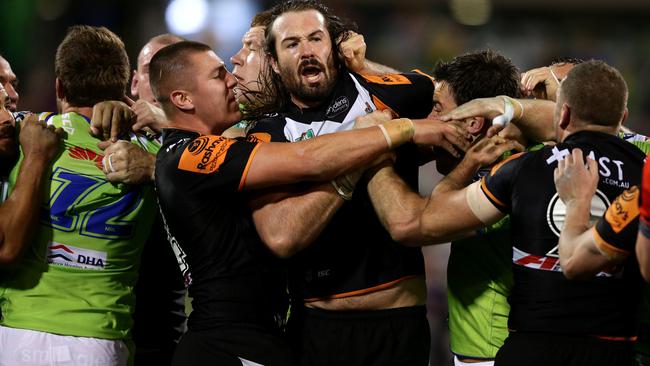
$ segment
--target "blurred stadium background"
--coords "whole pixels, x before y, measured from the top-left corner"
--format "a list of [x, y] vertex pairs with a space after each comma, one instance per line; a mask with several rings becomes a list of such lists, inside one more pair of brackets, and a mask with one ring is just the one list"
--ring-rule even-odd
[[[355, 21], [366, 40], [369, 59], [404, 70], [416, 68], [429, 72], [438, 60], [446, 60], [464, 52], [491, 48], [511, 58], [522, 71], [547, 64], [559, 57], [599, 58], [605, 60], [619, 69], [627, 80], [630, 90], [628, 127], [646, 135], [650, 133], [650, 72], [650, 1], [646, 0], [391, 0], [323, 0], [338, 13]], [[55, 0], [3, 0], [0, 15], [0, 52], [11, 64], [20, 81], [21, 109], [36, 111], [55, 111], [53, 64], [56, 46], [62, 39], [68, 26], [75, 24], [103, 25], [115, 32], [124, 40], [133, 67], [140, 48], [149, 38], [160, 33], [169, 32], [210, 44], [225, 61], [239, 49], [241, 38], [254, 14], [273, 5], [275, 1], [257, 0], [125, 0], [107, 1]], [[448, 245], [425, 249], [429, 288], [429, 313], [433, 336], [432, 365], [448, 365], [450, 359], [446, 338], [445, 269]], [[428, 194], [438, 177], [430, 165], [422, 169], [421, 193]]]

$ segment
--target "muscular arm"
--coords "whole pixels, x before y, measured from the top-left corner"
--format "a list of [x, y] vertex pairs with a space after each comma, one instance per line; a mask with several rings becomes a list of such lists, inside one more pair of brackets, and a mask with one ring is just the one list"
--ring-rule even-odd
[[[551, 101], [544, 100], [516, 99], [523, 107], [523, 112], [517, 102], [513, 103], [515, 110], [512, 122], [518, 127], [529, 140], [537, 142], [553, 141], [556, 139], [553, 118], [555, 103]], [[504, 114], [505, 110], [503, 96], [476, 99], [466, 103], [458, 107], [446, 115], [441, 117], [442, 121], [455, 120], [462, 120], [472, 117], [481, 117], [492, 119], [500, 115]], [[492, 135], [491, 131], [488, 131], [488, 135]]]
[[44, 173], [50, 161], [35, 157], [24, 158], [17, 178], [14, 189], [5, 202], [0, 207], [0, 264], [7, 265], [14, 263], [25, 246], [33, 233], [38, 220], [42, 194], [41, 190], [44, 179]]
[[23, 121], [19, 138], [24, 157], [12, 192], [4, 203], [0, 204], [0, 264], [5, 265], [14, 263], [34, 232], [37, 224], [42, 197], [41, 188], [45, 179], [44, 174], [48, 169], [49, 163], [58, 151], [60, 137], [64, 134], [61, 128], [56, 129], [52, 126], [48, 127], [39, 122], [37, 115], [32, 115]]
[[277, 189], [256, 193], [250, 197], [249, 204], [253, 212], [253, 219], [258, 233], [265, 244], [278, 257], [287, 258], [304, 249], [317, 238], [344, 201], [335, 191], [330, 182], [299, 187], [295, 186], [287, 186]]
[[479, 181], [469, 185], [479, 168], [491, 164], [506, 151], [524, 149], [519, 143], [496, 136], [491, 138], [484, 138], [473, 146], [456, 168], [445, 177], [435, 188], [428, 200], [421, 219], [421, 230], [426, 240], [435, 243], [441, 243], [473, 235], [476, 229], [495, 223], [506, 215], [493, 205], [481, 190]]
[[386, 160], [369, 172], [371, 177], [368, 184], [368, 192], [375, 211], [381, 223], [395, 241], [407, 245], [422, 246], [424, 238], [420, 230], [420, 220], [426, 203], [425, 199], [411, 189], [395, 171], [390, 161]]

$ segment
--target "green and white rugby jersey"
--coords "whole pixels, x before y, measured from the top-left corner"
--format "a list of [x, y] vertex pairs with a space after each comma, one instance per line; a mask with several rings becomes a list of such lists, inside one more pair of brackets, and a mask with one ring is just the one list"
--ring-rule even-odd
[[[155, 199], [152, 185], [132, 186], [107, 182], [102, 169], [103, 152], [97, 147], [98, 140], [89, 134], [89, 119], [75, 113], [67, 113], [62, 115], [42, 114], [40, 118], [57, 127], [63, 127], [67, 134], [60, 154], [54, 160], [45, 186], [40, 221], [31, 243], [17, 267], [0, 275], [0, 306], [3, 314], [0, 324], [9, 327], [35, 330], [64, 335], [112, 339], [122, 339], [128, 337], [132, 322], [131, 316], [135, 303], [133, 291], [136, 282], [141, 250], [148, 235], [155, 211]], [[140, 137], [133, 136], [131, 141], [151, 152], [157, 152], [159, 145]], [[18, 170], [14, 168], [9, 177], [10, 186], [14, 185]]]

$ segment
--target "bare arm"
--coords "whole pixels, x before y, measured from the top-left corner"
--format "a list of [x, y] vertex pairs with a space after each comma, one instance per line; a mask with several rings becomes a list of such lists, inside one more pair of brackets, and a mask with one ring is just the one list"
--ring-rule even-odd
[[421, 231], [428, 243], [442, 243], [469, 236], [474, 235], [476, 229], [495, 223], [506, 215], [494, 206], [480, 190], [480, 182], [470, 183], [480, 167], [491, 164], [506, 151], [514, 149], [522, 150], [523, 148], [517, 142], [503, 139], [497, 136], [480, 141], [469, 150], [464, 158], [453, 171], [448, 174], [434, 189], [426, 204], [421, 220]]
[[5, 202], [0, 205], [0, 264], [7, 265], [15, 262], [35, 231], [40, 211], [40, 207], [42, 200], [42, 189], [43, 181], [47, 179], [44, 175], [48, 168], [50, 162], [58, 150], [60, 137], [63, 133], [62, 129], [47, 128], [41, 123], [37, 121], [37, 116], [30, 116], [23, 123], [20, 135], [20, 142], [23, 148], [24, 156], [13, 190]]
[[[556, 139], [553, 118], [555, 103], [551, 101], [544, 100], [516, 99], [514, 105], [514, 117], [512, 121], [523, 133], [529, 140], [537, 142], [553, 141]], [[472, 117], [481, 117], [492, 119], [505, 113], [504, 95], [499, 97], [475, 99], [458, 107], [440, 119], [444, 121], [455, 120], [461, 120]], [[488, 132], [488, 136], [492, 136], [501, 130], [494, 125]]]
[[604, 254], [598, 247], [589, 223], [591, 200], [595, 193], [598, 180], [598, 171], [597, 164], [593, 159], [588, 159], [588, 169], [584, 166], [582, 153], [580, 149], [574, 149], [571, 154], [559, 162], [554, 174], [555, 182], [559, 196], [564, 202], [566, 206], [566, 213], [565, 222], [560, 235], [558, 246], [561, 267], [566, 278], [573, 279], [582, 279], [591, 278], [604, 269], [619, 263], [628, 256], [621, 253]]
[[336, 212], [342, 205], [344, 201], [334, 190], [333, 186], [328, 182], [300, 188], [296, 186], [288, 186], [268, 192], [260, 192], [253, 195], [249, 200], [253, 213], [253, 219], [260, 238], [275, 255], [282, 258], [288, 258], [306, 247], [317, 238]]
[[256, 189], [302, 181], [326, 181], [355, 170], [367, 165], [379, 156], [393, 148], [410, 141], [420, 144], [441, 146], [454, 152], [454, 145], [464, 151], [468, 143], [463, 132], [438, 121], [426, 120], [416, 120], [398, 119], [383, 123], [385, 135], [379, 127], [373, 127], [324, 135], [310, 140], [293, 143], [262, 143], [252, 160], [245, 184], [245, 189]]

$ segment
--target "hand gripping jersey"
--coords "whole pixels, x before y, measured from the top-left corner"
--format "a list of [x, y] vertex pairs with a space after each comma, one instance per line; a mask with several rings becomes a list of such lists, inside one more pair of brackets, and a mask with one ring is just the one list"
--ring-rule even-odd
[[[148, 234], [154, 214], [155, 202], [152, 185], [130, 186], [108, 182], [102, 170], [103, 153], [97, 146], [98, 140], [90, 135], [89, 120], [75, 112], [60, 115], [42, 114], [47, 123], [64, 129], [67, 133], [60, 155], [53, 161], [45, 191], [44, 205], [32, 244], [26, 249], [24, 257], [15, 268], [0, 275], [0, 304], [3, 316], [0, 324], [8, 327], [28, 329], [63, 335], [109, 339], [122, 339], [128, 336], [132, 323], [131, 314], [136, 304], [132, 290], [136, 282], [141, 248]], [[157, 146], [142, 138], [133, 137], [133, 142], [152, 152], [157, 151]], [[9, 183], [13, 186], [18, 172], [18, 163], [10, 175]]]
[[571, 135], [562, 143], [555, 146], [547, 146], [536, 152], [515, 155], [496, 166], [482, 181], [482, 190], [493, 204], [504, 212], [510, 214], [513, 251], [513, 263], [514, 285], [509, 300], [511, 307], [508, 326], [515, 331], [528, 332], [542, 332], [629, 338], [635, 335], [637, 322], [636, 313], [640, 287], [639, 269], [629, 259], [619, 268], [605, 270], [592, 279], [584, 281], [568, 281], [561, 272], [557, 248], [558, 237], [563, 224], [564, 207], [556, 192], [553, 180], [553, 172], [559, 160], [570, 154], [571, 149], [578, 148], [598, 162], [600, 178], [597, 192], [592, 201], [591, 213], [595, 219], [599, 218], [614, 199], [625, 190], [640, 183], [643, 153], [634, 146], [614, 136], [596, 132], [581, 131]]
[[262, 323], [272, 329], [284, 310], [286, 291], [286, 275], [280, 261], [271, 254], [260, 239], [254, 226], [245, 195], [241, 192], [251, 160], [258, 145], [254, 143], [217, 136], [201, 136], [197, 133], [174, 129], [165, 129], [163, 135], [163, 146], [157, 156], [155, 179], [158, 198], [168, 237], [176, 256], [193, 301], [193, 309], [187, 326], [192, 330], [211, 329], [225, 322], [237, 323], [246, 322]]
[[[291, 261], [290, 280], [290, 290], [296, 297], [307, 301], [333, 297], [343, 297], [372, 291], [404, 279], [424, 274], [423, 259], [420, 248], [408, 248], [395, 243], [376, 217], [365, 186], [361, 182], [356, 188], [352, 200], [343, 205], [317, 239], [306, 249], [294, 256]], [[418, 73], [379, 76], [364, 76], [346, 73], [341, 75], [331, 97], [319, 107], [300, 109], [294, 106], [285, 114], [259, 121], [248, 133], [261, 141], [294, 142], [330, 133], [352, 129], [356, 117], [364, 115], [378, 109], [390, 108], [402, 117], [415, 118], [425, 118], [432, 108], [433, 83], [429, 77]], [[406, 145], [398, 150], [396, 170], [413, 189], [417, 190], [418, 159], [415, 145]]]

